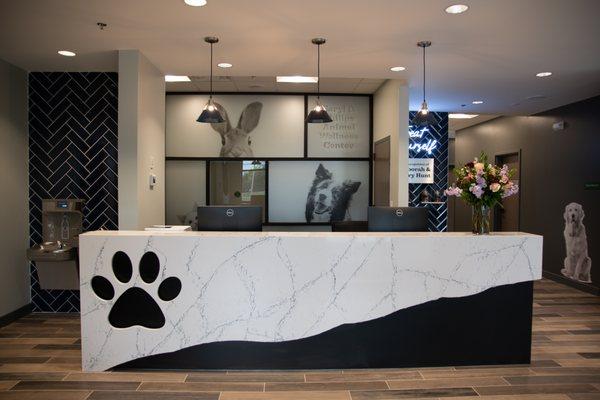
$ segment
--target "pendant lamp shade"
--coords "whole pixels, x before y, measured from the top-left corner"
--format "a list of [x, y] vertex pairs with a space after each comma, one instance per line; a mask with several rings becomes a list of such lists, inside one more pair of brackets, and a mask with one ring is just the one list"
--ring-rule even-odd
[[306, 120], [307, 123], [329, 123], [333, 121], [332, 119], [326, 110], [324, 106], [322, 106], [319, 101], [317, 104], [309, 113]]
[[333, 121], [326, 109], [320, 100], [320, 46], [327, 42], [325, 38], [315, 38], [311, 40], [313, 44], [317, 45], [318, 58], [317, 67], [317, 98], [315, 107], [310, 111], [306, 119], [306, 123], [329, 123]]
[[196, 122], [205, 123], [221, 123], [225, 121], [221, 114], [217, 108], [212, 102], [212, 99], [209, 99], [208, 103], [205, 106], [202, 112], [198, 118]]
[[212, 98], [213, 92], [213, 44], [217, 43], [220, 40], [216, 37], [205, 37], [204, 40], [205, 42], [210, 44], [210, 94], [209, 99], [202, 111], [200, 115], [196, 121], [202, 123], [221, 123], [225, 121], [220, 112], [216, 106], [213, 102]]
[[431, 112], [429, 112], [428, 107], [426, 102], [423, 102], [421, 108], [415, 115], [411, 121], [411, 125], [415, 125], [421, 127], [432, 125], [437, 123], [435, 118]]
[[429, 110], [427, 105], [425, 92], [426, 88], [426, 74], [425, 49], [431, 45], [431, 41], [421, 41], [416, 44], [423, 49], [423, 101], [420, 109], [409, 123], [416, 126], [423, 127], [437, 123], [436, 119]]

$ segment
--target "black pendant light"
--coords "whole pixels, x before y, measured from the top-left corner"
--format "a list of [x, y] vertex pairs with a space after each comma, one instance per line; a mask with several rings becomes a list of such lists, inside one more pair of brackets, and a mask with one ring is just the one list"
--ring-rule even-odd
[[325, 108], [320, 101], [320, 46], [327, 42], [325, 38], [315, 38], [311, 40], [313, 44], [317, 45], [318, 55], [317, 72], [317, 95], [316, 104], [314, 108], [310, 111], [306, 119], [306, 123], [329, 123], [333, 121], [329, 115]]
[[221, 123], [225, 121], [221, 114], [217, 108], [214, 104], [212, 100], [213, 90], [213, 44], [217, 43], [220, 40], [216, 37], [205, 37], [204, 41], [210, 44], [210, 55], [210, 92], [209, 99], [200, 115], [197, 120], [197, 122], [204, 123]]
[[425, 93], [426, 87], [426, 78], [425, 69], [426, 65], [425, 58], [425, 49], [431, 46], [431, 41], [421, 41], [416, 44], [423, 49], [423, 101], [420, 109], [411, 121], [411, 124], [422, 127], [437, 123], [435, 118], [428, 109]]

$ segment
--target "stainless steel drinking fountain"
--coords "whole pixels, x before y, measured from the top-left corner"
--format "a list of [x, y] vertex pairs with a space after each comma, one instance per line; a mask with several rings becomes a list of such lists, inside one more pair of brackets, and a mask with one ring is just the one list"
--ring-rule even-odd
[[27, 250], [27, 256], [30, 261], [34, 261], [37, 269], [40, 287], [46, 289], [79, 290], [78, 239], [82, 229], [84, 200], [78, 199], [43, 199], [42, 204], [42, 234], [43, 242], [34, 246]]

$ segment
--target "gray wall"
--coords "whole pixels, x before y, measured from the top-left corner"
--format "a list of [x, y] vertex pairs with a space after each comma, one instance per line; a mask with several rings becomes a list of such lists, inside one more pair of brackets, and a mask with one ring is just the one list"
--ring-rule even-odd
[[30, 302], [29, 276], [29, 267], [25, 255], [28, 244], [28, 162], [27, 103], [27, 76], [26, 72], [0, 60], [0, 181], [2, 185], [2, 194], [0, 198], [0, 220], [4, 226], [0, 235], [0, 317], [25, 305]]
[[[521, 150], [521, 231], [544, 235], [544, 271], [562, 276], [560, 272], [565, 256], [565, 247], [563, 235], [564, 225], [563, 214], [565, 205], [571, 202], [582, 204], [586, 215], [584, 221], [587, 231], [589, 254], [592, 260], [592, 281], [596, 287], [600, 286], [600, 203], [600, 190], [583, 190], [586, 182], [600, 182], [600, 96], [568, 105], [529, 117], [502, 117], [456, 132], [456, 165], [462, 165], [484, 150], [492, 160], [495, 154]], [[457, 200], [455, 210], [455, 231], [470, 230], [470, 210]], [[552, 124], [564, 120], [567, 126], [564, 131], [553, 131]]]

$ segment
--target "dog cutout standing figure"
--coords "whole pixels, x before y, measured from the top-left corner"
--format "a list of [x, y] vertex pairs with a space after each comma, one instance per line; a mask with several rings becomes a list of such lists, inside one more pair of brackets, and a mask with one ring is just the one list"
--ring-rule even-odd
[[349, 207], [353, 196], [357, 191], [362, 183], [358, 181], [346, 180], [342, 182], [336, 182], [333, 178], [333, 174], [321, 164], [319, 164], [307, 197], [305, 216], [307, 223], [316, 222], [328, 222], [350, 220]]
[[238, 122], [237, 127], [233, 128], [231, 124], [226, 111], [221, 104], [215, 102], [214, 104], [225, 120], [223, 123], [211, 123], [211, 127], [220, 134], [222, 146], [220, 153], [220, 157], [229, 157], [233, 158], [242, 157], [252, 157], [253, 153], [251, 146], [251, 140], [249, 133], [255, 129], [259, 122], [263, 105], [259, 102], [253, 102], [247, 105], [241, 114]]
[[580, 204], [572, 202], [565, 207], [564, 216], [565, 224], [564, 235], [567, 255], [564, 261], [564, 267], [561, 271], [563, 275], [571, 279], [586, 283], [591, 283], [591, 267], [592, 263], [591, 259], [588, 255], [588, 246], [586, 233], [586, 229], [582, 222], [585, 215], [583, 208]]
[[185, 214], [177, 214], [176, 216], [179, 221], [182, 225], [191, 226], [192, 230], [196, 231], [198, 227], [198, 225], [197, 208], [201, 205], [197, 202], [196, 201], [192, 210]]

